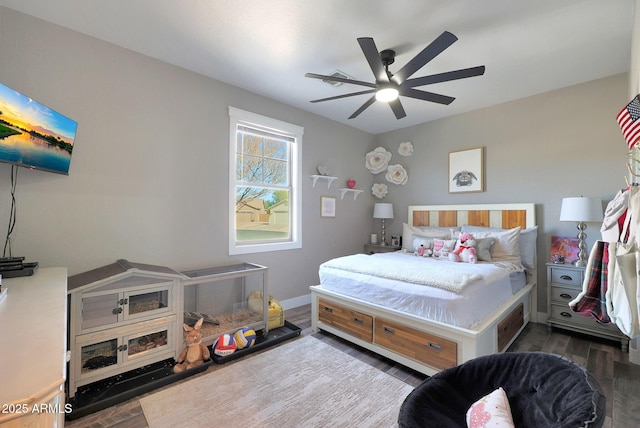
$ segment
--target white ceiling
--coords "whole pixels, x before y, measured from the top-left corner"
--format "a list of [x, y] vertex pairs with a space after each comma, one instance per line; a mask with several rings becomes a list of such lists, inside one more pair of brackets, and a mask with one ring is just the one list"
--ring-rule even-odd
[[[1, 5], [86, 34], [372, 133], [376, 134], [628, 71], [630, 60], [634, 0], [269, 0], [0, 0]], [[407, 117], [397, 120], [387, 105], [376, 103], [355, 119], [346, 119], [369, 98], [365, 95], [312, 104], [310, 100], [363, 90], [363, 86], [345, 85], [336, 87], [303, 76], [307, 72], [326, 74], [339, 70], [356, 79], [371, 82], [375, 80], [357, 42], [356, 37], [373, 37], [379, 50], [392, 48], [398, 51], [395, 64], [390, 67], [392, 74], [445, 30], [452, 32], [459, 40], [416, 73], [416, 77], [480, 65], [486, 65], [485, 75], [418, 88], [456, 97], [455, 101], [447, 106], [402, 97]]]

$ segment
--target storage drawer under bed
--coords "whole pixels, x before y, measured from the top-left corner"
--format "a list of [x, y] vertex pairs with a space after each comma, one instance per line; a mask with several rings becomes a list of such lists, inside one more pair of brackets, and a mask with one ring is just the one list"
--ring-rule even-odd
[[456, 343], [438, 336], [411, 328], [399, 323], [397, 323], [380, 318], [375, 318], [374, 325], [374, 339], [375, 343], [386, 348], [439, 370], [455, 366], [457, 363], [457, 345]]
[[318, 319], [327, 324], [344, 331], [355, 337], [367, 342], [371, 343], [373, 339], [373, 317], [350, 309], [337, 304], [320, 299], [318, 305]]

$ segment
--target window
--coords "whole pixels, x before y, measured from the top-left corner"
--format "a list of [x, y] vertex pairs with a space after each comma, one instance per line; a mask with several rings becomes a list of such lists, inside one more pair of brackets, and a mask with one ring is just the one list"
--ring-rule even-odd
[[229, 229], [229, 254], [240, 254], [301, 248], [300, 150], [303, 128], [288, 123], [229, 107], [230, 121], [230, 168]]

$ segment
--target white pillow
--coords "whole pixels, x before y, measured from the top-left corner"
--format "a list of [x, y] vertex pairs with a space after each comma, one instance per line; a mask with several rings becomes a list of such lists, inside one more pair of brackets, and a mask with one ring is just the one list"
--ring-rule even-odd
[[406, 223], [403, 223], [403, 248], [412, 252], [414, 252], [412, 235], [419, 235], [426, 238], [430, 238], [451, 239], [451, 231], [449, 227], [420, 227], [412, 226]]
[[514, 428], [509, 402], [505, 392], [501, 386], [499, 388], [475, 402], [468, 410], [466, 414], [466, 420], [468, 428], [494, 427], [499, 428]]
[[[538, 226], [534, 226], [520, 231], [520, 254], [522, 265], [528, 269], [534, 269], [536, 264], [536, 243]], [[493, 228], [478, 226], [465, 225], [461, 227], [463, 232], [471, 233], [475, 235], [480, 232], [503, 232], [509, 229]]]
[[493, 262], [503, 261], [517, 264], [521, 264], [520, 249], [520, 227], [516, 227], [502, 232], [489, 231], [483, 232], [471, 232], [477, 238], [493, 237], [495, 239], [491, 253]]

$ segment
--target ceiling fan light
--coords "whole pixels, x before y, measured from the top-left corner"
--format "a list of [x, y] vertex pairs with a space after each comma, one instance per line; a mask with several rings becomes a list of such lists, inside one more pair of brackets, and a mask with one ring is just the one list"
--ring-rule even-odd
[[399, 92], [396, 88], [387, 86], [381, 88], [376, 91], [375, 96], [376, 100], [382, 102], [388, 102], [396, 100], [399, 96]]

